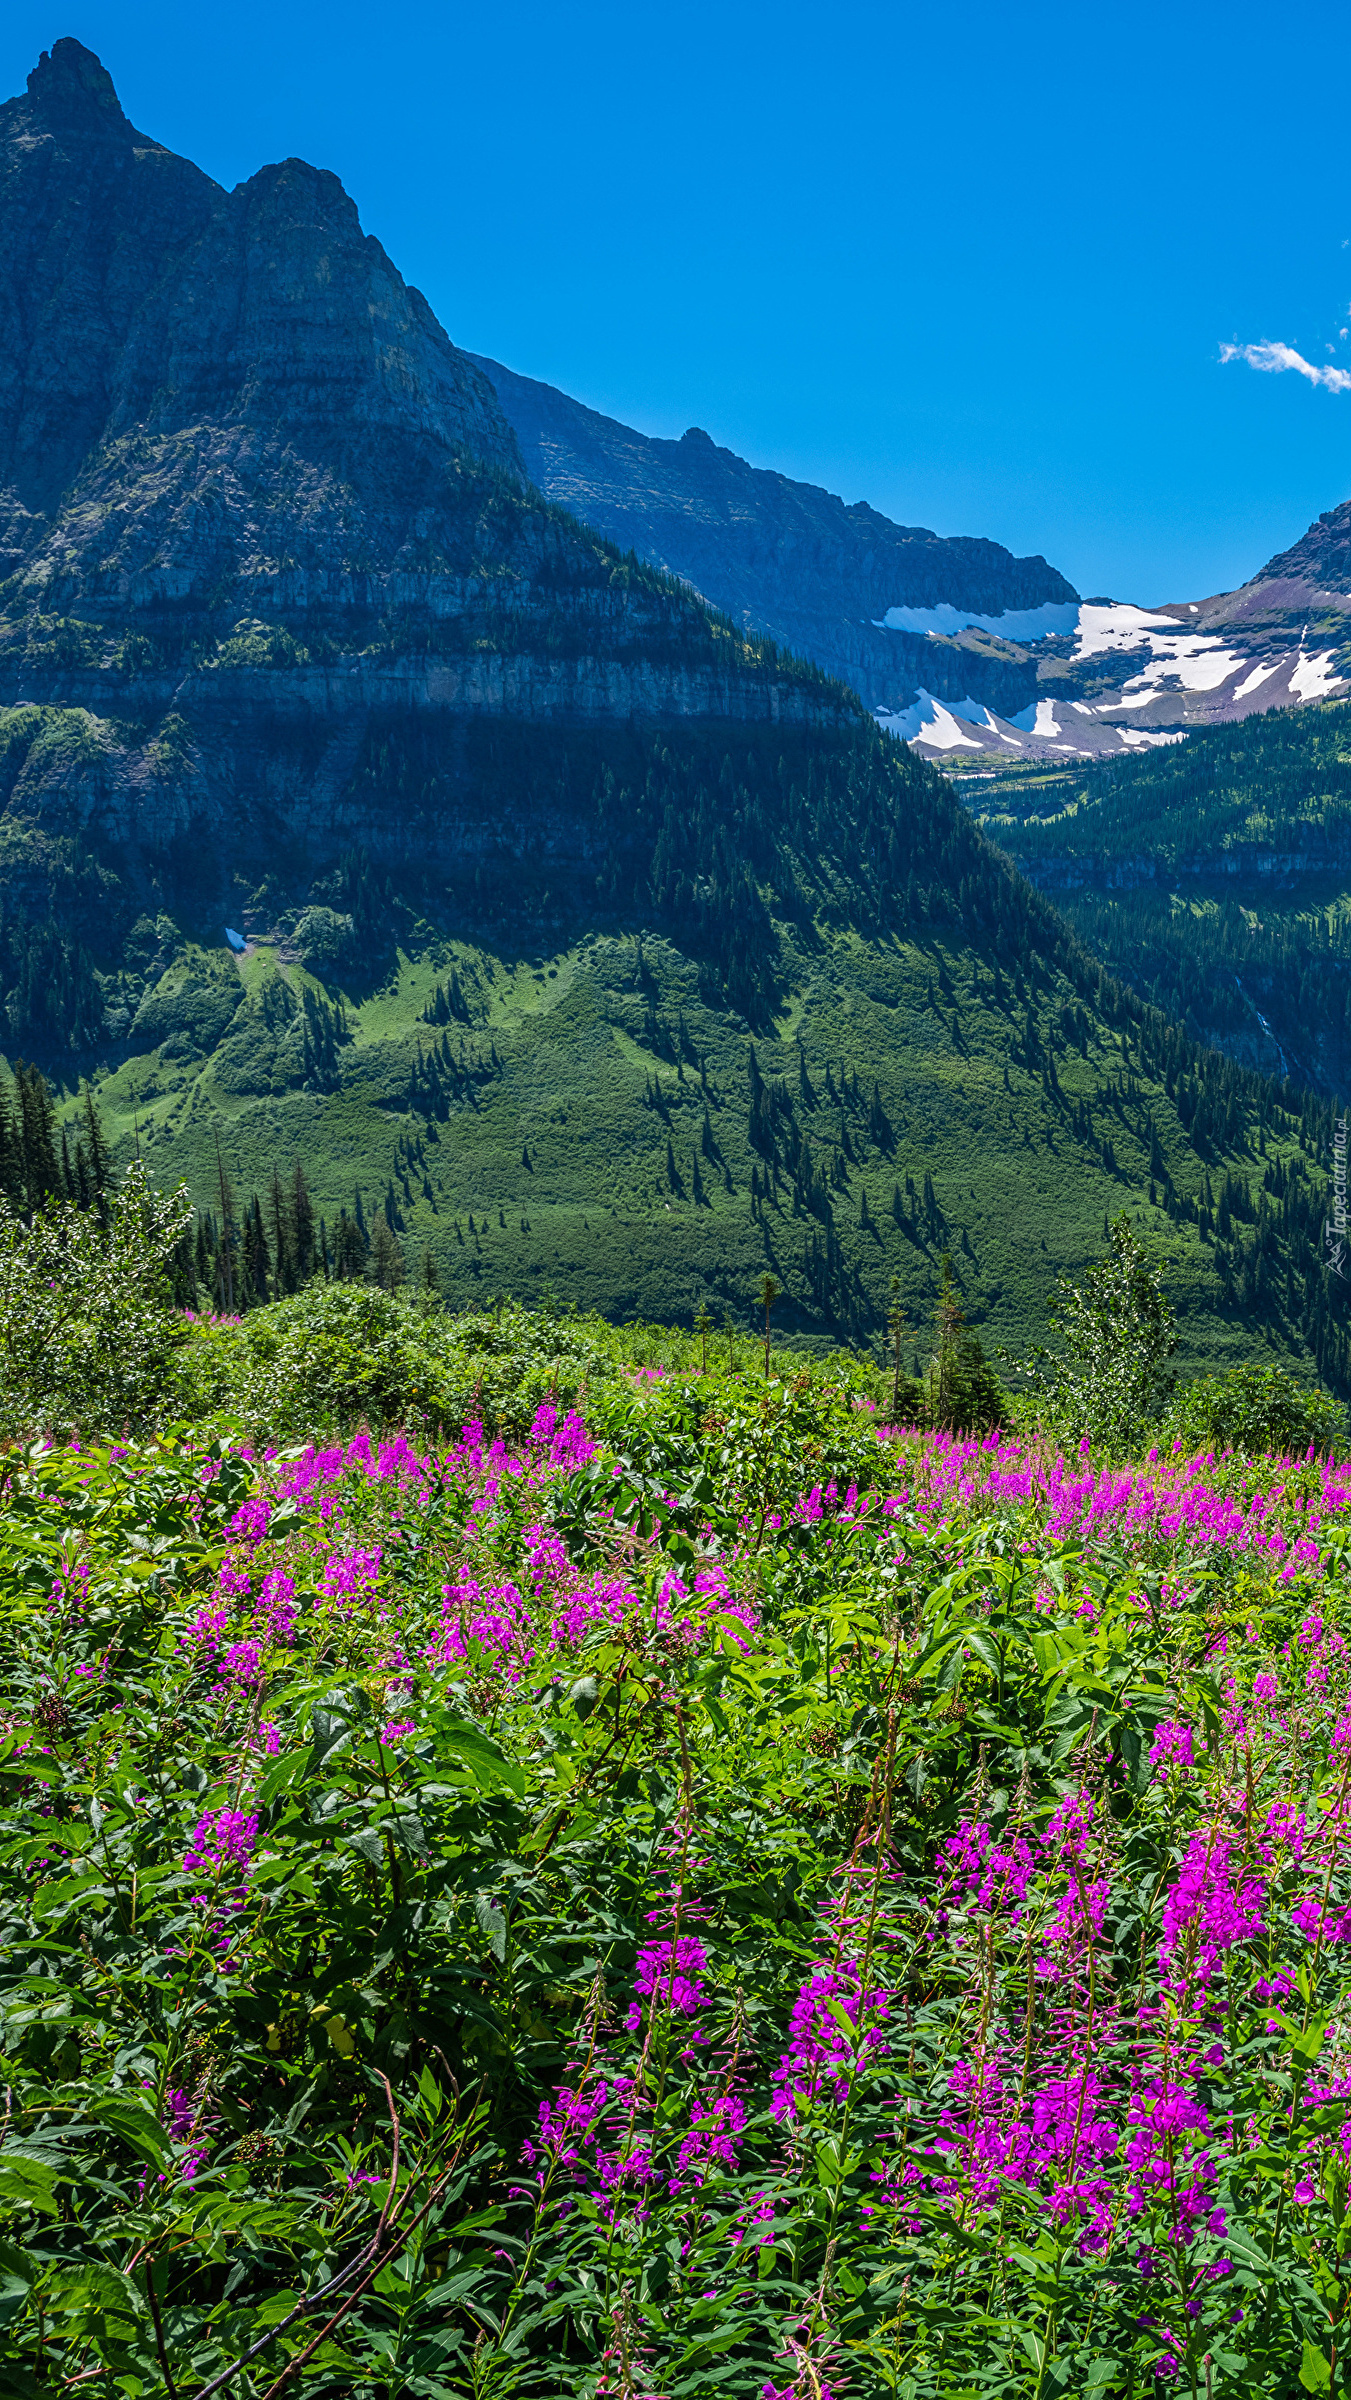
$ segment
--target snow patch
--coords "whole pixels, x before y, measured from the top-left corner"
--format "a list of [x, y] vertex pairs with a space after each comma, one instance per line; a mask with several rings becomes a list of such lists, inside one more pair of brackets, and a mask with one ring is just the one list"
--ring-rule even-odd
[[1309, 701], [1329, 696], [1333, 690], [1340, 687], [1345, 680], [1332, 671], [1333, 650], [1306, 654], [1301, 648], [1298, 663], [1290, 677], [1290, 691], [1301, 701]]
[[[946, 751], [960, 748], [978, 750], [986, 745], [962, 732], [958, 720], [959, 713], [969, 722], [977, 721], [972, 714], [979, 705], [969, 700], [947, 705], [922, 689], [908, 708], [899, 712], [877, 711], [877, 721], [883, 730], [909, 743], [921, 737], [926, 745]], [[987, 712], [981, 709], [979, 721], [983, 722]]]
[[1268, 664], [1255, 666], [1242, 683], [1237, 686], [1232, 696], [1235, 701], [1240, 700], [1256, 689], [1278, 671], [1283, 661], [1279, 659]]
[[1060, 739], [1062, 730], [1056, 721], [1054, 701], [1041, 698], [1008, 719], [1010, 724], [1038, 739], [1056, 741]]
[[1115, 650], [1137, 650], [1144, 647], [1154, 647], [1152, 636], [1158, 632], [1178, 636], [1178, 628], [1174, 619], [1146, 611], [1131, 604], [1121, 603], [1110, 606], [1082, 606], [1078, 613], [1078, 642], [1075, 657], [1082, 659]]
[[952, 637], [966, 628], [977, 628], [1016, 642], [1036, 641], [1053, 636], [1073, 634], [1083, 612], [1077, 602], [1047, 603], [1033, 609], [1011, 610], [992, 615], [966, 610], [945, 602], [933, 608], [889, 607], [882, 619], [872, 621], [879, 628]]

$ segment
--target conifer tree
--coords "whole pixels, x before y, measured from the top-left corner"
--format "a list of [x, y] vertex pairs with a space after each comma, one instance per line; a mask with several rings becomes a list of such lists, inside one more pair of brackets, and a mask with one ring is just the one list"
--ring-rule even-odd
[[283, 1188], [278, 1171], [274, 1163], [269, 1185], [268, 1212], [271, 1228], [277, 1295], [293, 1291], [298, 1280], [296, 1268], [288, 1194]]
[[242, 1248], [242, 1259], [247, 1297], [259, 1303], [265, 1303], [269, 1296], [269, 1284], [273, 1263], [267, 1239], [259, 1197], [255, 1192], [246, 1210]]
[[290, 1221], [295, 1272], [299, 1282], [307, 1282], [315, 1271], [316, 1257], [315, 1215], [302, 1167], [298, 1158], [293, 1165], [290, 1192]]
[[0, 1192], [16, 1206], [21, 1205], [24, 1197], [22, 1142], [16, 1110], [12, 1108], [5, 1088], [0, 1084]]
[[382, 1210], [376, 1214], [371, 1230], [369, 1273], [372, 1279], [383, 1291], [393, 1294], [405, 1280], [405, 1267], [401, 1245]]
[[705, 1301], [701, 1300], [694, 1322], [695, 1328], [701, 1343], [701, 1375], [708, 1375], [708, 1336], [713, 1324], [713, 1319]]
[[364, 1279], [368, 1246], [362, 1228], [344, 1207], [341, 1211], [335, 1235], [335, 1275], [338, 1281], [358, 1281]]
[[896, 1425], [900, 1417], [902, 1365], [902, 1344], [908, 1329], [908, 1321], [902, 1301], [899, 1277], [892, 1275], [890, 1289], [890, 1303], [887, 1322], [893, 1349], [893, 1376], [892, 1423]]
[[22, 1147], [24, 1203], [31, 1215], [47, 1201], [62, 1198], [62, 1179], [54, 1139], [54, 1113], [50, 1091], [39, 1069], [20, 1064], [15, 1078], [19, 1105], [19, 1130]]
[[111, 1178], [111, 1167], [100, 1113], [90, 1086], [87, 1080], [84, 1089], [84, 1135], [94, 1202], [105, 1222], [107, 1214], [106, 1197]]
[[235, 1310], [235, 1258], [238, 1247], [238, 1237], [233, 1190], [224, 1168], [218, 1132], [216, 1150], [222, 1221], [218, 1251], [218, 1267], [221, 1287], [218, 1293], [218, 1306], [223, 1304], [227, 1313], [233, 1315]]
[[780, 1287], [772, 1274], [768, 1271], [761, 1277], [760, 1298], [764, 1313], [764, 1370], [767, 1379], [769, 1373], [771, 1334], [771, 1313], [775, 1302], [780, 1295]]

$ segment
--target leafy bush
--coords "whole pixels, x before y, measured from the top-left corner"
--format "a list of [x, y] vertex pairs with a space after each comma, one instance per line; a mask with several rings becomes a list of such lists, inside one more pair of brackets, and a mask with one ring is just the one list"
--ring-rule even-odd
[[1243, 1363], [1218, 1376], [1198, 1380], [1181, 1389], [1164, 1429], [1189, 1448], [1237, 1452], [1253, 1457], [1273, 1454], [1299, 1458], [1308, 1452], [1327, 1453], [1347, 1438], [1347, 1411], [1329, 1393], [1301, 1386], [1291, 1374], [1271, 1364]]
[[1059, 1341], [1059, 1351], [1037, 1350], [1023, 1373], [1035, 1412], [1058, 1437], [1075, 1441], [1085, 1438], [1119, 1454], [1138, 1446], [1142, 1432], [1158, 1420], [1172, 1387], [1165, 1363], [1178, 1346], [1174, 1312], [1164, 1292], [1160, 1270], [1151, 1264], [1124, 1211], [1111, 1225], [1109, 1252], [1086, 1276], [1080, 1288], [1062, 1276], [1049, 1308]]
[[305, 910], [296, 928], [294, 940], [304, 966], [322, 979], [333, 977], [357, 959], [359, 948], [352, 915], [315, 904]]
[[[256, 1438], [292, 1439], [398, 1425], [429, 1436], [476, 1419], [492, 1433], [520, 1436], [542, 1403], [598, 1406], [632, 1390], [632, 1373], [688, 1365], [704, 1348], [698, 1337], [656, 1325], [616, 1329], [604, 1320], [502, 1304], [487, 1312], [445, 1313], [424, 1294], [390, 1293], [366, 1283], [310, 1283], [297, 1296], [254, 1310], [237, 1323], [203, 1320], [181, 1362], [174, 1403], [180, 1413], [202, 1419], [218, 1413]], [[810, 1361], [790, 1353], [795, 1374], [873, 1401], [881, 1382], [869, 1364], [839, 1356]], [[711, 1343], [714, 1358], [727, 1356], [725, 1334]]]
[[10, 1435], [73, 1427], [94, 1434], [127, 1425], [144, 1426], [166, 1402], [173, 1363], [187, 1329], [172, 1300], [171, 1263], [191, 1218], [191, 1203], [182, 1189], [166, 1197], [154, 1193], [138, 1163], [109, 1203], [106, 1225], [99, 1215], [52, 1199], [29, 1218], [0, 1193], [0, 1429]]

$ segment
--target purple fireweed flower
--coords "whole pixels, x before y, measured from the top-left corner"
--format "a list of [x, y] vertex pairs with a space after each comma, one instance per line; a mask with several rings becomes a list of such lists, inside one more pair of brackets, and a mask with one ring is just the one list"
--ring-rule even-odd
[[232, 1646], [221, 1661], [221, 1671], [224, 1677], [245, 1686], [255, 1686], [262, 1681], [261, 1654], [258, 1644], [251, 1642], [244, 1642]]
[[[800, 1987], [790, 2019], [790, 2043], [773, 2074], [772, 2112], [782, 2122], [791, 2123], [802, 2107], [818, 2100], [841, 2104], [853, 2078], [865, 2061], [876, 2057], [886, 2046], [885, 2024], [890, 2014], [890, 1995], [878, 1985], [863, 1993], [857, 1964], [843, 1960], [835, 1966], [818, 1966]], [[841, 2014], [852, 2030], [846, 2033]]]
[[698, 1979], [708, 1966], [706, 1948], [695, 1936], [681, 1935], [640, 1947], [637, 1957], [634, 1988], [637, 1995], [625, 2019], [629, 2030], [637, 2031], [642, 2022], [641, 1999], [651, 1997], [667, 2005], [673, 2015], [696, 2016], [708, 2003], [708, 1994]]
[[1150, 1753], [1150, 1761], [1158, 1770], [1160, 1781], [1166, 1784], [1173, 1775], [1184, 1776], [1192, 1772], [1195, 1765], [1192, 1729], [1177, 1720], [1159, 1724]]
[[258, 1816], [226, 1808], [213, 1814], [209, 1813], [198, 1819], [184, 1862], [185, 1872], [234, 1867], [247, 1874], [258, 1834]]
[[263, 1582], [256, 1605], [257, 1613], [266, 1620], [271, 1640], [278, 1645], [290, 1643], [296, 1622], [295, 1587], [293, 1578], [278, 1568], [269, 1573]]
[[1265, 1892], [1261, 1880], [1247, 1875], [1234, 1884], [1230, 1872], [1232, 1845], [1212, 1831], [1195, 1834], [1178, 1875], [1165, 1900], [1160, 1958], [1165, 1983], [1177, 1992], [1203, 1993], [1226, 1951], [1262, 1932]]
[[345, 1555], [330, 1554], [322, 1579], [322, 1588], [326, 1596], [339, 1602], [340, 1606], [349, 1606], [368, 1597], [381, 1572], [382, 1550], [377, 1547], [370, 1551], [357, 1550]]
[[1133, 2215], [1160, 2210], [1166, 2231], [1157, 2238], [1188, 2240], [1213, 2211], [1209, 2193], [1217, 2171], [1205, 2145], [1209, 2130], [1208, 2112], [1183, 2086], [1156, 2078], [1143, 2086], [1132, 2099], [1124, 2157], [1132, 2175], [1127, 2187], [1127, 2204]]
[[676, 2173], [669, 2183], [673, 2194], [689, 2183], [697, 2187], [704, 2183], [710, 2170], [717, 2168], [735, 2172], [738, 2157], [737, 2142], [745, 2123], [745, 2104], [733, 2093], [715, 2101], [696, 2116], [677, 2153]]
[[271, 1501], [265, 1496], [257, 1496], [242, 1504], [227, 1523], [225, 1530], [227, 1539], [246, 1540], [255, 1544], [267, 1537], [271, 1512]]

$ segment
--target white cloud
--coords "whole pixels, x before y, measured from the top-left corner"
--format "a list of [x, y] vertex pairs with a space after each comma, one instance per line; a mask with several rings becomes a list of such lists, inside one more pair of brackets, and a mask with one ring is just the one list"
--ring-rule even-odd
[[1289, 344], [1276, 341], [1263, 341], [1258, 343], [1241, 344], [1223, 343], [1220, 349], [1221, 361], [1225, 363], [1237, 360], [1260, 372], [1273, 373], [1294, 371], [1313, 384], [1337, 392], [1351, 392], [1351, 372], [1337, 367], [1320, 367], [1307, 360]]

